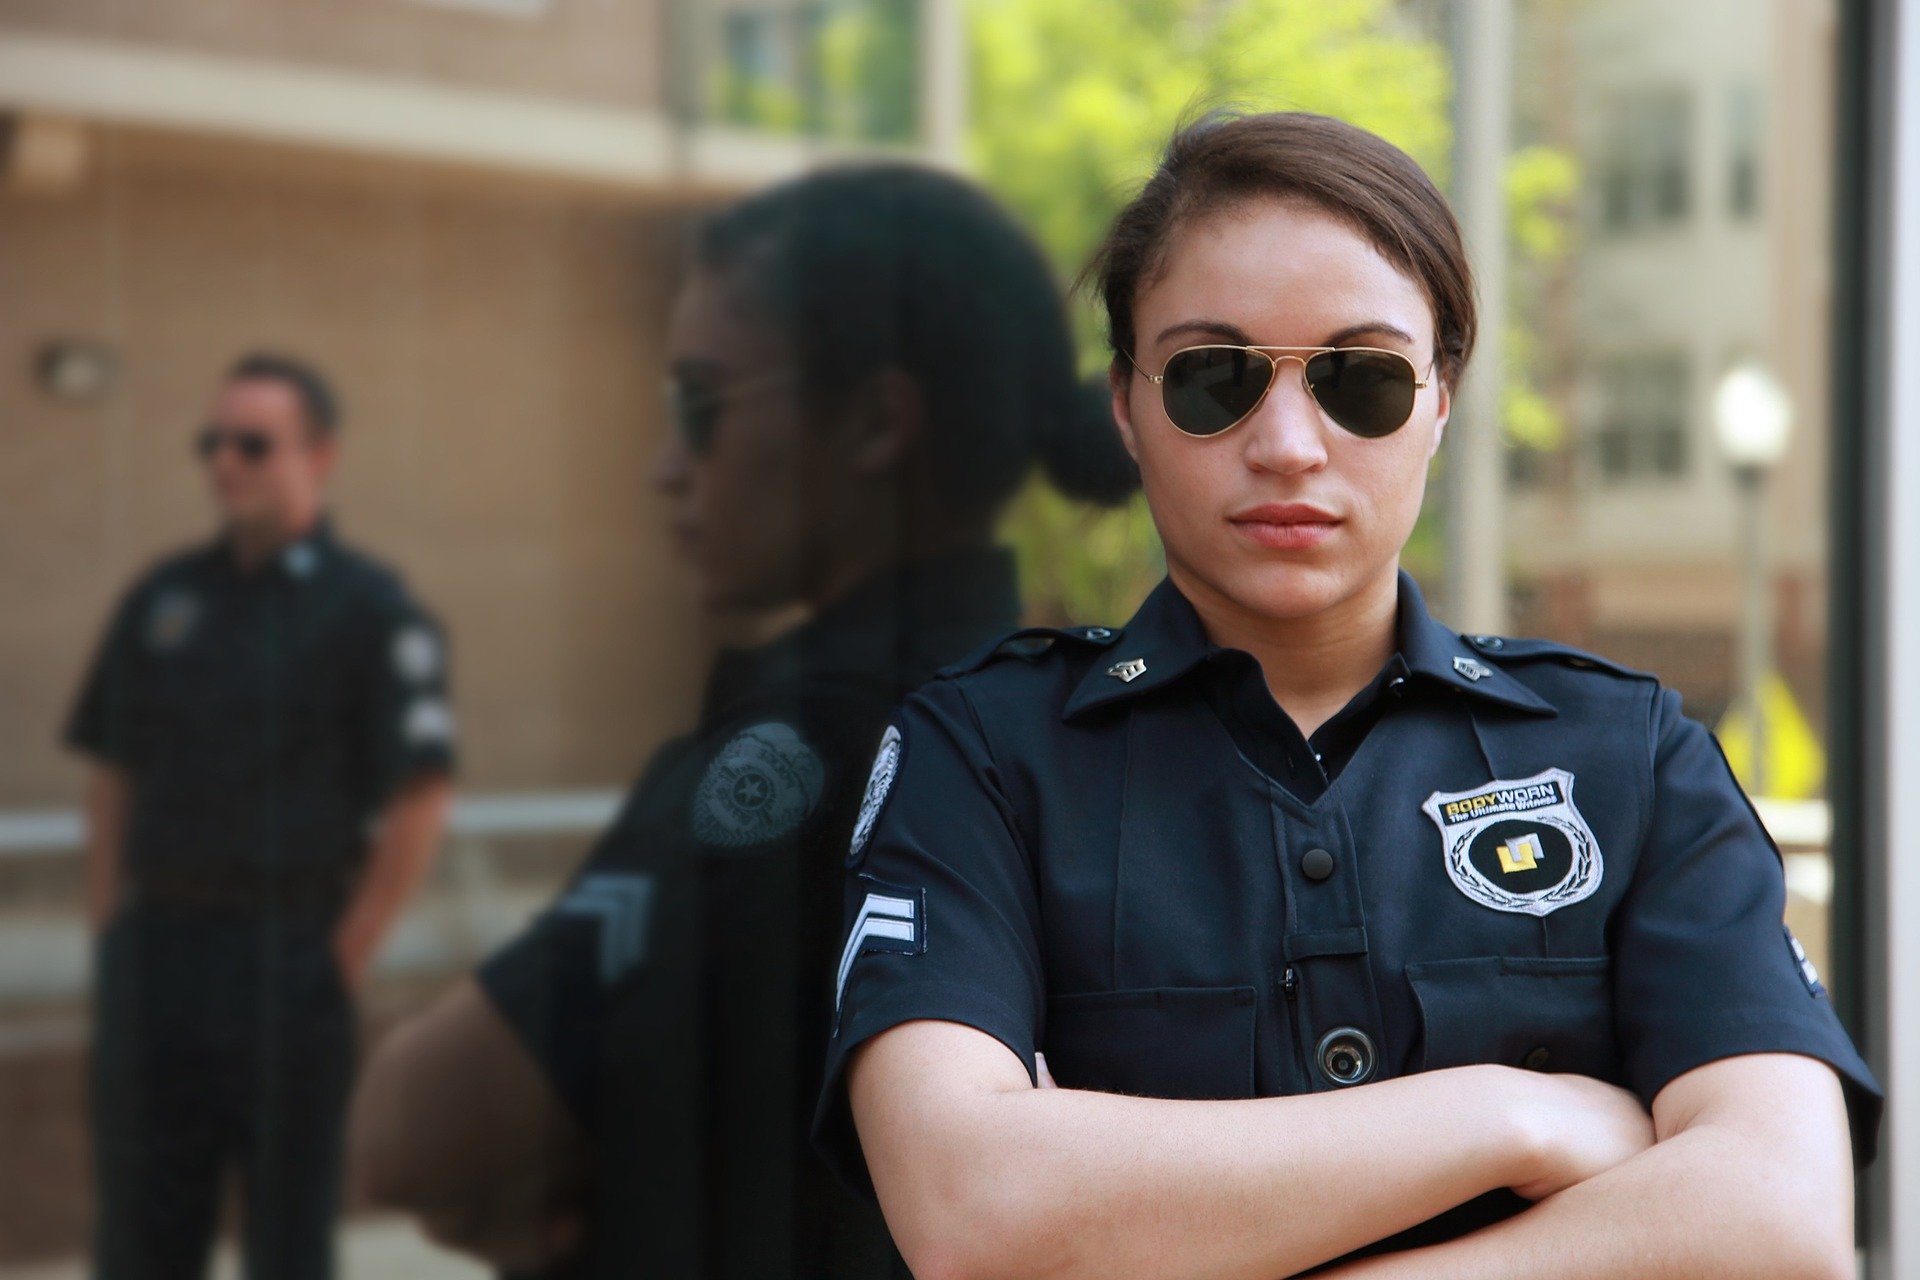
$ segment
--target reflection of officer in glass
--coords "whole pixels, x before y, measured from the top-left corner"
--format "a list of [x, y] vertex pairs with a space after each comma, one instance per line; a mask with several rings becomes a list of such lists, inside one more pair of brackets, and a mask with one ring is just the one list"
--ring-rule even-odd
[[313, 370], [283, 357], [249, 356], [230, 370], [198, 441], [222, 524], [217, 540], [162, 561], [125, 594], [79, 700], [67, 737], [94, 760], [86, 798], [88, 907], [101, 936], [93, 1061], [98, 1275], [186, 1277], [204, 1273], [226, 1174], [240, 1176], [247, 1274], [257, 1277], [325, 1276], [331, 1272], [331, 1231], [339, 1200], [343, 1111], [353, 1062], [351, 994], [398, 912], [426, 872], [444, 822], [453, 752], [441, 636], [388, 569], [335, 541], [321, 507], [336, 448], [336, 402]]
[[699, 727], [659, 750], [571, 886], [531, 929], [377, 1052], [354, 1107], [354, 1164], [374, 1199], [415, 1210], [438, 1238], [509, 1265], [535, 1265], [564, 1253], [588, 1275], [763, 1279], [894, 1275], [897, 1262], [877, 1212], [844, 1190], [807, 1148], [806, 1130], [824, 1056], [839, 938], [841, 870], [875, 748], [894, 705], [939, 666], [1004, 632], [1018, 615], [1011, 556], [991, 542], [998, 512], [1036, 463], [1068, 494], [1118, 500], [1137, 483], [1097, 394], [1077, 380], [1063, 303], [1039, 253], [1001, 210], [961, 180], [908, 166], [834, 170], [781, 186], [719, 214], [699, 234], [695, 269], [672, 314], [668, 354], [675, 425], [655, 474], [708, 609], [806, 608], [806, 621], [760, 648], [725, 650], [707, 679]]
[[1784, 927], [1779, 858], [1708, 734], [1655, 679], [1545, 641], [1457, 635], [1434, 620], [1398, 564], [1474, 333], [1471, 282], [1454, 218], [1418, 166], [1380, 138], [1320, 116], [1275, 115], [1206, 122], [1176, 139], [1157, 174], [1117, 221], [1097, 267], [1111, 323], [1113, 405], [1166, 549], [1168, 574], [1123, 630], [1065, 629], [984, 651], [910, 697], [896, 718], [889, 791], [852, 852], [850, 927], [818, 1138], [849, 1178], [870, 1182], [914, 1271], [936, 1276], [1286, 1276], [1385, 1242], [1330, 1272], [1345, 1277], [1843, 1276], [1852, 1271], [1848, 1107], [1864, 1147], [1878, 1116], [1878, 1090]]

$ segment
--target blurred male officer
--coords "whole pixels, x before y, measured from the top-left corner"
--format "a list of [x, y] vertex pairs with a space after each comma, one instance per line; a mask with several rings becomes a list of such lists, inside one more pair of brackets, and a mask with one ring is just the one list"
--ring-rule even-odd
[[86, 795], [88, 911], [100, 935], [92, 1084], [97, 1189], [96, 1274], [105, 1277], [204, 1275], [225, 1174], [237, 1170], [243, 1192], [246, 1274], [279, 1280], [330, 1275], [332, 1222], [338, 1209], [343, 1111], [353, 1071], [353, 992], [389, 927], [428, 869], [448, 808], [453, 748], [442, 638], [390, 570], [335, 541], [322, 505], [336, 454], [337, 403], [317, 372], [283, 356], [247, 355], [228, 372], [197, 441], [222, 526], [215, 540], [162, 561], [124, 595], [82, 690], [66, 738], [93, 762]]

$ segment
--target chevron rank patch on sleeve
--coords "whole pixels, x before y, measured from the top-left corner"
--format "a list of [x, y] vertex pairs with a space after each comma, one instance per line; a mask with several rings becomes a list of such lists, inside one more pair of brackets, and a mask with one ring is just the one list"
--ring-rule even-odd
[[556, 914], [586, 917], [597, 923], [598, 975], [603, 986], [612, 986], [625, 977], [644, 957], [654, 885], [651, 876], [635, 873], [595, 873], [584, 876], [553, 908]]
[[855, 917], [839, 964], [836, 988], [836, 1013], [844, 995], [846, 983], [854, 963], [861, 954], [883, 953], [914, 955], [925, 951], [925, 890], [887, 884], [868, 876], [861, 876], [861, 883], [870, 887]]

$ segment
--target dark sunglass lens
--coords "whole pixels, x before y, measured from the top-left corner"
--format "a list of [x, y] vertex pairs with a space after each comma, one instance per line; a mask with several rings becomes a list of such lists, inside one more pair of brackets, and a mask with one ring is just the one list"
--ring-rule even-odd
[[201, 430], [195, 437], [194, 450], [201, 459], [210, 460], [218, 453], [222, 443], [222, 437], [220, 431], [209, 427]]
[[250, 463], [257, 463], [264, 460], [273, 451], [273, 442], [271, 438], [261, 433], [249, 432], [235, 432], [231, 440], [243, 460]]
[[1412, 363], [1393, 353], [1358, 350], [1338, 350], [1316, 354], [1306, 363], [1306, 381], [1317, 402], [1333, 421], [1355, 435], [1374, 439], [1393, 433], [1411, 417], [1416, 389]]
[[676, 380], [669, 382], [667, 390], [669, 413], [688, 450], [696, 456], [703, 456], [710, 448], [719, 410], [718, 400], [713, 396]]
[[1245, 418], [1261, 400], [1272, 380], [1274, 365], [1264, 354], [1233, 347], [1204, 347], [1179, 352], [1167, 363], [1162, 388], [1163, 406], [1174, 426], [1193, 435], [1215, 435]]

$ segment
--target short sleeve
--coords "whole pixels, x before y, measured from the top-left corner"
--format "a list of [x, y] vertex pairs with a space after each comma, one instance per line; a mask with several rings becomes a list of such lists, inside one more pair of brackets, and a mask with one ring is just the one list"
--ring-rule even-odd
[[126, 593], [119, 602], [98, 645], [64, 729], [63, 740], [68, 746], [101, 760], [128, 767], [136, 763], [133, 703], [138, 676], [139, 614], [144, 593], [137, 586]]
[[1785, 888], [1781, 856], [1706, 727], [1682, 714], [1677, 693], [1662, 689], [1652, 716], [1654, 786], [1649, 827], [1638, 867], [1618, 920], [1615, 946], [1617, 1018], [1629, 1083], [1648, 1104], [1674, 1078], [1706, 1063], [1737, 1055], [1774, 1052], [1802, 1054], [1828, 1063], [1841, 1079], [1847, 1099], [1857, 1160], [1865, 1163], [1874, 1153], [1883, 1092], [1840, 1023], [1817, 976], [1784, 924]]
[[814, 1145], [849, 1185], [871, 1195], [871, 1185], [847, 1103], [844, 1075], [849, 1057], [862, 1043], [898, 1024], [923, 1018], [964, 1023], [1000, 1040], [1026, 1064], [1031, 1076], [1044, 1010], [1044, 987], [1033, 871], [1005, 791], [973, 709], [959, 686], [942, 680], [921, 690], [903, 704], [881, 742], [852, 840], [846, 884], [846, 935], [836, 974], [836, 1003], [823, 1087], [814, 1122]]
[[369, 765], [376, 794], [384, 799], [410, 779], [427, 773], [451, 773], [456, 762], [454, 717], [451, 702], [446, 638], [437, 623], [410, 601], [400, 597], [382, 611], [377, 627], [368, 694], [363, 702], [362, 751]]

